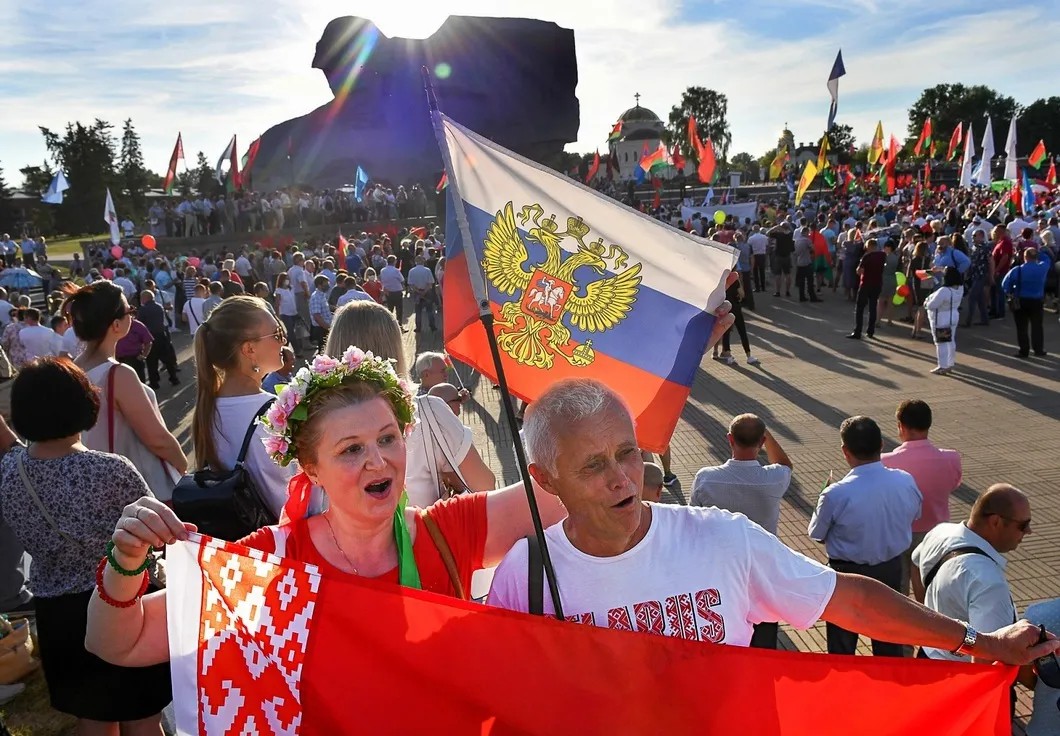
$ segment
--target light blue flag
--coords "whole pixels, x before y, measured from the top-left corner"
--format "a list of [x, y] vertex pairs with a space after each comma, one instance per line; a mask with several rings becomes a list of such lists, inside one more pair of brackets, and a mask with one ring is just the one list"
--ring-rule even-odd
[[1034, 212], [1036, 199], [1025, 167], [1022, 171], [1022, 207], [1024, 216], [1031, 216]]
[[70, 188], [68, 183], [61, 168], [56, 174], [42, 198], [42, 202], [50, 204], [62, 204], [63, 200], [63, 193]]
[[354, 194], [357, 201], [362, 203], [365, 190], [369, 180], [369, 175], [362, 167], [358, 166], [357, 168], [354, 186], [355, 189]]
[[710, 186], [703, 201], [702, 206], [710, 205], [715, 197], [714, 189]]

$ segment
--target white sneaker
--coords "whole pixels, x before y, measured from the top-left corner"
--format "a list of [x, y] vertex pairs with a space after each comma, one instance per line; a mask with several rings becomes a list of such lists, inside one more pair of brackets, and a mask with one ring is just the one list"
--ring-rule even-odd
[[723, 362], [727, 365], [731, 366], [736, 365], [737, 361], [732, 355], [727, 355], [722, 358]]
[[751, 355], [748, 355], [746, 360], [747, 364], [752, 365], [758, 365], [762, 362], [759, 359]]

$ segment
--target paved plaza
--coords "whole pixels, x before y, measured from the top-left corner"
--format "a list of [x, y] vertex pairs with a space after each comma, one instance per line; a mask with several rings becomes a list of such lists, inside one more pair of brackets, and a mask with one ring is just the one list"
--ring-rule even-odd
[[[883, 429], [887, 450], [897, 445], [894, 411], [900, 400], [917, 396], [929, 402], [934, 412], [933, 441], [962, 451], [965, 481], [950, 502], [954, 520], [965, 518], [976, 495], [994, 482], [1011, 482], [1028, 494], [1032, 504], [1033, 532], [1010, 556], [1007, 574], [1020, 613], [1033, 601], [1060, 596], [1060, 466], [1057, 449], [1060, 442], [1060, 327], [1055, 314], [1046, 312], [1045, 346], [1055, 354], [1027, 361], [1015, 358], [1015, 331], [1011, 319], [957, 330], [957, 365], [950, 377], [929, 374], [935, 364], [934, 347], [928, 340], [911, 341], [907, 324], [879, 327], [876, 340], [853, 341], [844, 337], [852, 330], [853, 308], [843, 297], [828, 290], [823, 304], [800, 304], [797, 299], [755, 294], [758, 310], [747, 315], [752, 352], [763, 361], [759, 367], [745, 365], [737, 339], [733, 344], [741, 363], [733, 368], [705, 357], [672, 444], [673, 465], [680, 484], [663, 498], [676, 502], [687, 496], [695, 472], [701, 467], [722, 462], [729, 456], [725, 430], [733, 415], [751, 411], [762, 417], [794, 462], [793, 483], [783, 502], [778, 536], [792, 547], [824, 562], [823, 548], [807, 538], [806, 527], [821, 487], [831, 469], [840, 477], [846, 468], [839, 446], [838, 424], [849, 415], [864, 414], [875, 418]], [[474, 395], [463, 420], [475, 430], [477, 447], [500, 478], [510, 483], [518, 479], [510, 435], [500, 418], [499, 393], [464, 367], [459, 371]], [[195, 395], [188, 337], [180, 334], [175, 338], [184, 366], [181, 387], [164, 386], [159, 395], [167, 422], [190, 453], [190, 412]], [[825, 651], [824, 625], [802, 632], [785, 629], [781, 638], [785, 648]], [[409, 352], [441, 348], [440, 333], [410, 333], [406, 334]], [[1030, 699], [1021, 692], [1018, 714], [1027, 715]]]

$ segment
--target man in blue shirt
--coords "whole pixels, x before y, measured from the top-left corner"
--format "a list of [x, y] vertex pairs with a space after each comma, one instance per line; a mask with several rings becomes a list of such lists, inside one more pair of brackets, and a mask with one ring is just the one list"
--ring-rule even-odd
[[[881, 464], [882, 434], [876, 422], [869, 417], [855, 416], [845, 420], [840, 427], [843, 454], [851, 470], [845, 476], [822, 491], [808, 528], [810, 538], [825, 545], [831, 567], [838, 572], [863, 575], [877, 580], [898, 591], [901, 584], [903, 554], [912, 542], [912, 524], [921, 514], [922, 496], [912, 476], [904, 471], [885, 467]], [[828, 622], [826, 626], [828, 653], [855, 654], [859, 634]], [[872, 640], [872, 649], [875, 656], [904, 656], [901, 644]]]
[[[1026, 359], [1032, 346], [1036, 356], [1043, 357], [1047, 355], [1044, 347], [1043, 324], [1043, 309], [1045, 284], [1052, 265], [1052, 261], [1046, 249], [1040, 252], [1032, 246], [1023, 250], [1023, 263], [1009, 270], [1002, 282], [1002, 293], [1014, 298], [1012, 309], [1016, 325], [1019, 350], [1015, 357]], [[1030, 334], [1028, 341], [1028, 326]]]
[[938, 276], [937, 281], [941, 282], [941, 275], [947, 267], [955, 267], [963, 277], [971, 265], [969, 257], [952, 246], [952, 242], [950, 236], [943, 236], [938, 239], [938, 243], [933, 262], [933, 268]]

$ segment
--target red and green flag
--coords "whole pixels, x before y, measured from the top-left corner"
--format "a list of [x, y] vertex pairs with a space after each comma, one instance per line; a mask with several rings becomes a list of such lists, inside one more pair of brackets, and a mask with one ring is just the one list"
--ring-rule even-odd
[[621, 137], [623, 122], [622, 120], [618, 120], [614, 125], [607, 139], [609, 143], [618, 141]]
[[448, 177], [446, 172], [444, 172], [436, 185], [436, 193], [440, 193], [442, 191], [448, 186]]
[[242, 168], [240, 176], [244, 185], [249, 188], [250, 174], [260, 148], [261, 141], [260, 137], [252, 142], [248, 148], [247, 152], [242, 156]]
[[946, 158], [947, 161], [952, 161], [957, 153], [959, 152], [960, 146], [963, 136], [963, 123], [959, 122], [954, 131], [951, 137]]
[[1055, 161], [1051, 161], [1045, 180], [1047, 185], [1054, 188], [1057, 186], [1057, 174]]
[[178, 136], [175, 145], [169, 164], [163, 187], [164, 191], [167, 195], [172, 194], [175, 187], [176, 178], [177, 162], [184, 159], [181, 135], [178, 131]]
[[924, 123], [920, 136], [914, 148], [915, 155], [920, 156], [924, 146], [930, 147], [932, 144], [932, 134], [931, 119], [927, 118]]
[[646, 172], [653, 172], [668, 165], [666, 150], [661, 141], [657, 148], [640, 159], [640, 167]]
[[1043, 140], [1040, 140], [1028, 158], [1028, 164], [1038, 170], [1046, 157], [1046, 148]]

